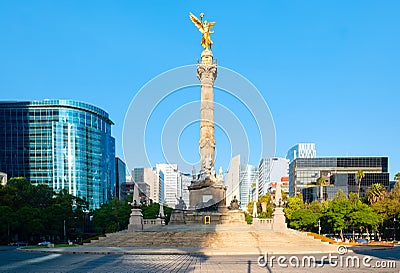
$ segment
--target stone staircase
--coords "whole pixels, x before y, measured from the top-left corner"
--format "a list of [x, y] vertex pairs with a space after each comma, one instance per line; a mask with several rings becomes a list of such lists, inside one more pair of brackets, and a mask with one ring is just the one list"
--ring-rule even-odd
[[282, 247], [289, 249], [295, 248], [310, 249], [318, 249], [322, 248], [326, 245], [304, 233], [288, 229], [286, 232], [275, 232], [273, 231], [246, 225], [211, 225], [205, 226], [175, 225], [173, 226], [162, 226], [155, 230], [130, 232], [125, 231], [106, 235], [106, 237], [100, 237], [99, 240], [94, 240], [85, 246], [108, 247], [126, 247], [169, 248], [173, 247], [180, 248], [244, 248], [272, 249]]

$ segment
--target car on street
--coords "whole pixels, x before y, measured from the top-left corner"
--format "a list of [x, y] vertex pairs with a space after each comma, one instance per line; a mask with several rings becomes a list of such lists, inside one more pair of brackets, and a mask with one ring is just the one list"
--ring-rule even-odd
[[367, 239], [357, 238], [359, 239], [355, 239], [355, 242], [360, 243], [369, 243], [369, 240]]
[[41, 241], [43, 242], [39, 242], [38, 245], [39, 246], [47, 246], [51, 244], [51, 242], [47, 241]]

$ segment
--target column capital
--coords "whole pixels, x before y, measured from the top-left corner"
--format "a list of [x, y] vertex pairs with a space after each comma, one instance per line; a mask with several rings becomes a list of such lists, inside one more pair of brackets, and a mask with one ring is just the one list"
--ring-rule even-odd
[[214, 84], [215, 79], [217, 76], [217, 65], [215, 64], [197, 64], [197, 76], [200, 81], [201, 85], [208, 86], [213, 86]]

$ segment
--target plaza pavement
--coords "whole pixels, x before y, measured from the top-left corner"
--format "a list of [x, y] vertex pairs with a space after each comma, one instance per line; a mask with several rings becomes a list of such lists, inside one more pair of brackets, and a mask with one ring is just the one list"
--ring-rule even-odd
[[[324, 243], [304, 233], [290, 229], [284, 232], [276, 232], [259, 227], [244, 225], [225, 225], [205, 226], [176, 225], [157, 227], [145, 231], [131, 232], [124, 231], [110, 234], [83, 246], [56, 248], [20, 249], [20, 251], [67, 254], [109, 254], [132, 255], [205, 255], [209, 256], [250, 255], [262, 255], [266, 253], [273, 254], [303, 254], [336, 253], [340, 245]], [[350, 253], [353, 250], [362, 251], [375, 249], [370, 247], [353, 247], [349, 246], [347, 249]]]

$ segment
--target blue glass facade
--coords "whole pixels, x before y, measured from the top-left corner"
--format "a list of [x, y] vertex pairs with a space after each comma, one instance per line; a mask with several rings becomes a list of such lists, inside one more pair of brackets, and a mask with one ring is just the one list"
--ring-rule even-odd
[[24, 176], [34, 184], [47, 184], [57, 192], [65, 187], [72, 195], [87, 199], [91, 208], [97, 208], [112, 197], [112, 185], [115, 180], [115, 141], [111, 134], [111, 127], [113, 123], [106, 112], [94, 106], [82, 102], [66, 100], [46, 100], [42, 101], [16, 102], [0, 102], [0, 172], [5, 172], [10, 177]]
[[252, 184], [257, 184], [258, 176], [258, 169], [256, 166], [244, 164], [239, 165], [239, 194], [240, 206], [242, 209], [246, 209], [248, 204], [251, 200], [252, 192]]

